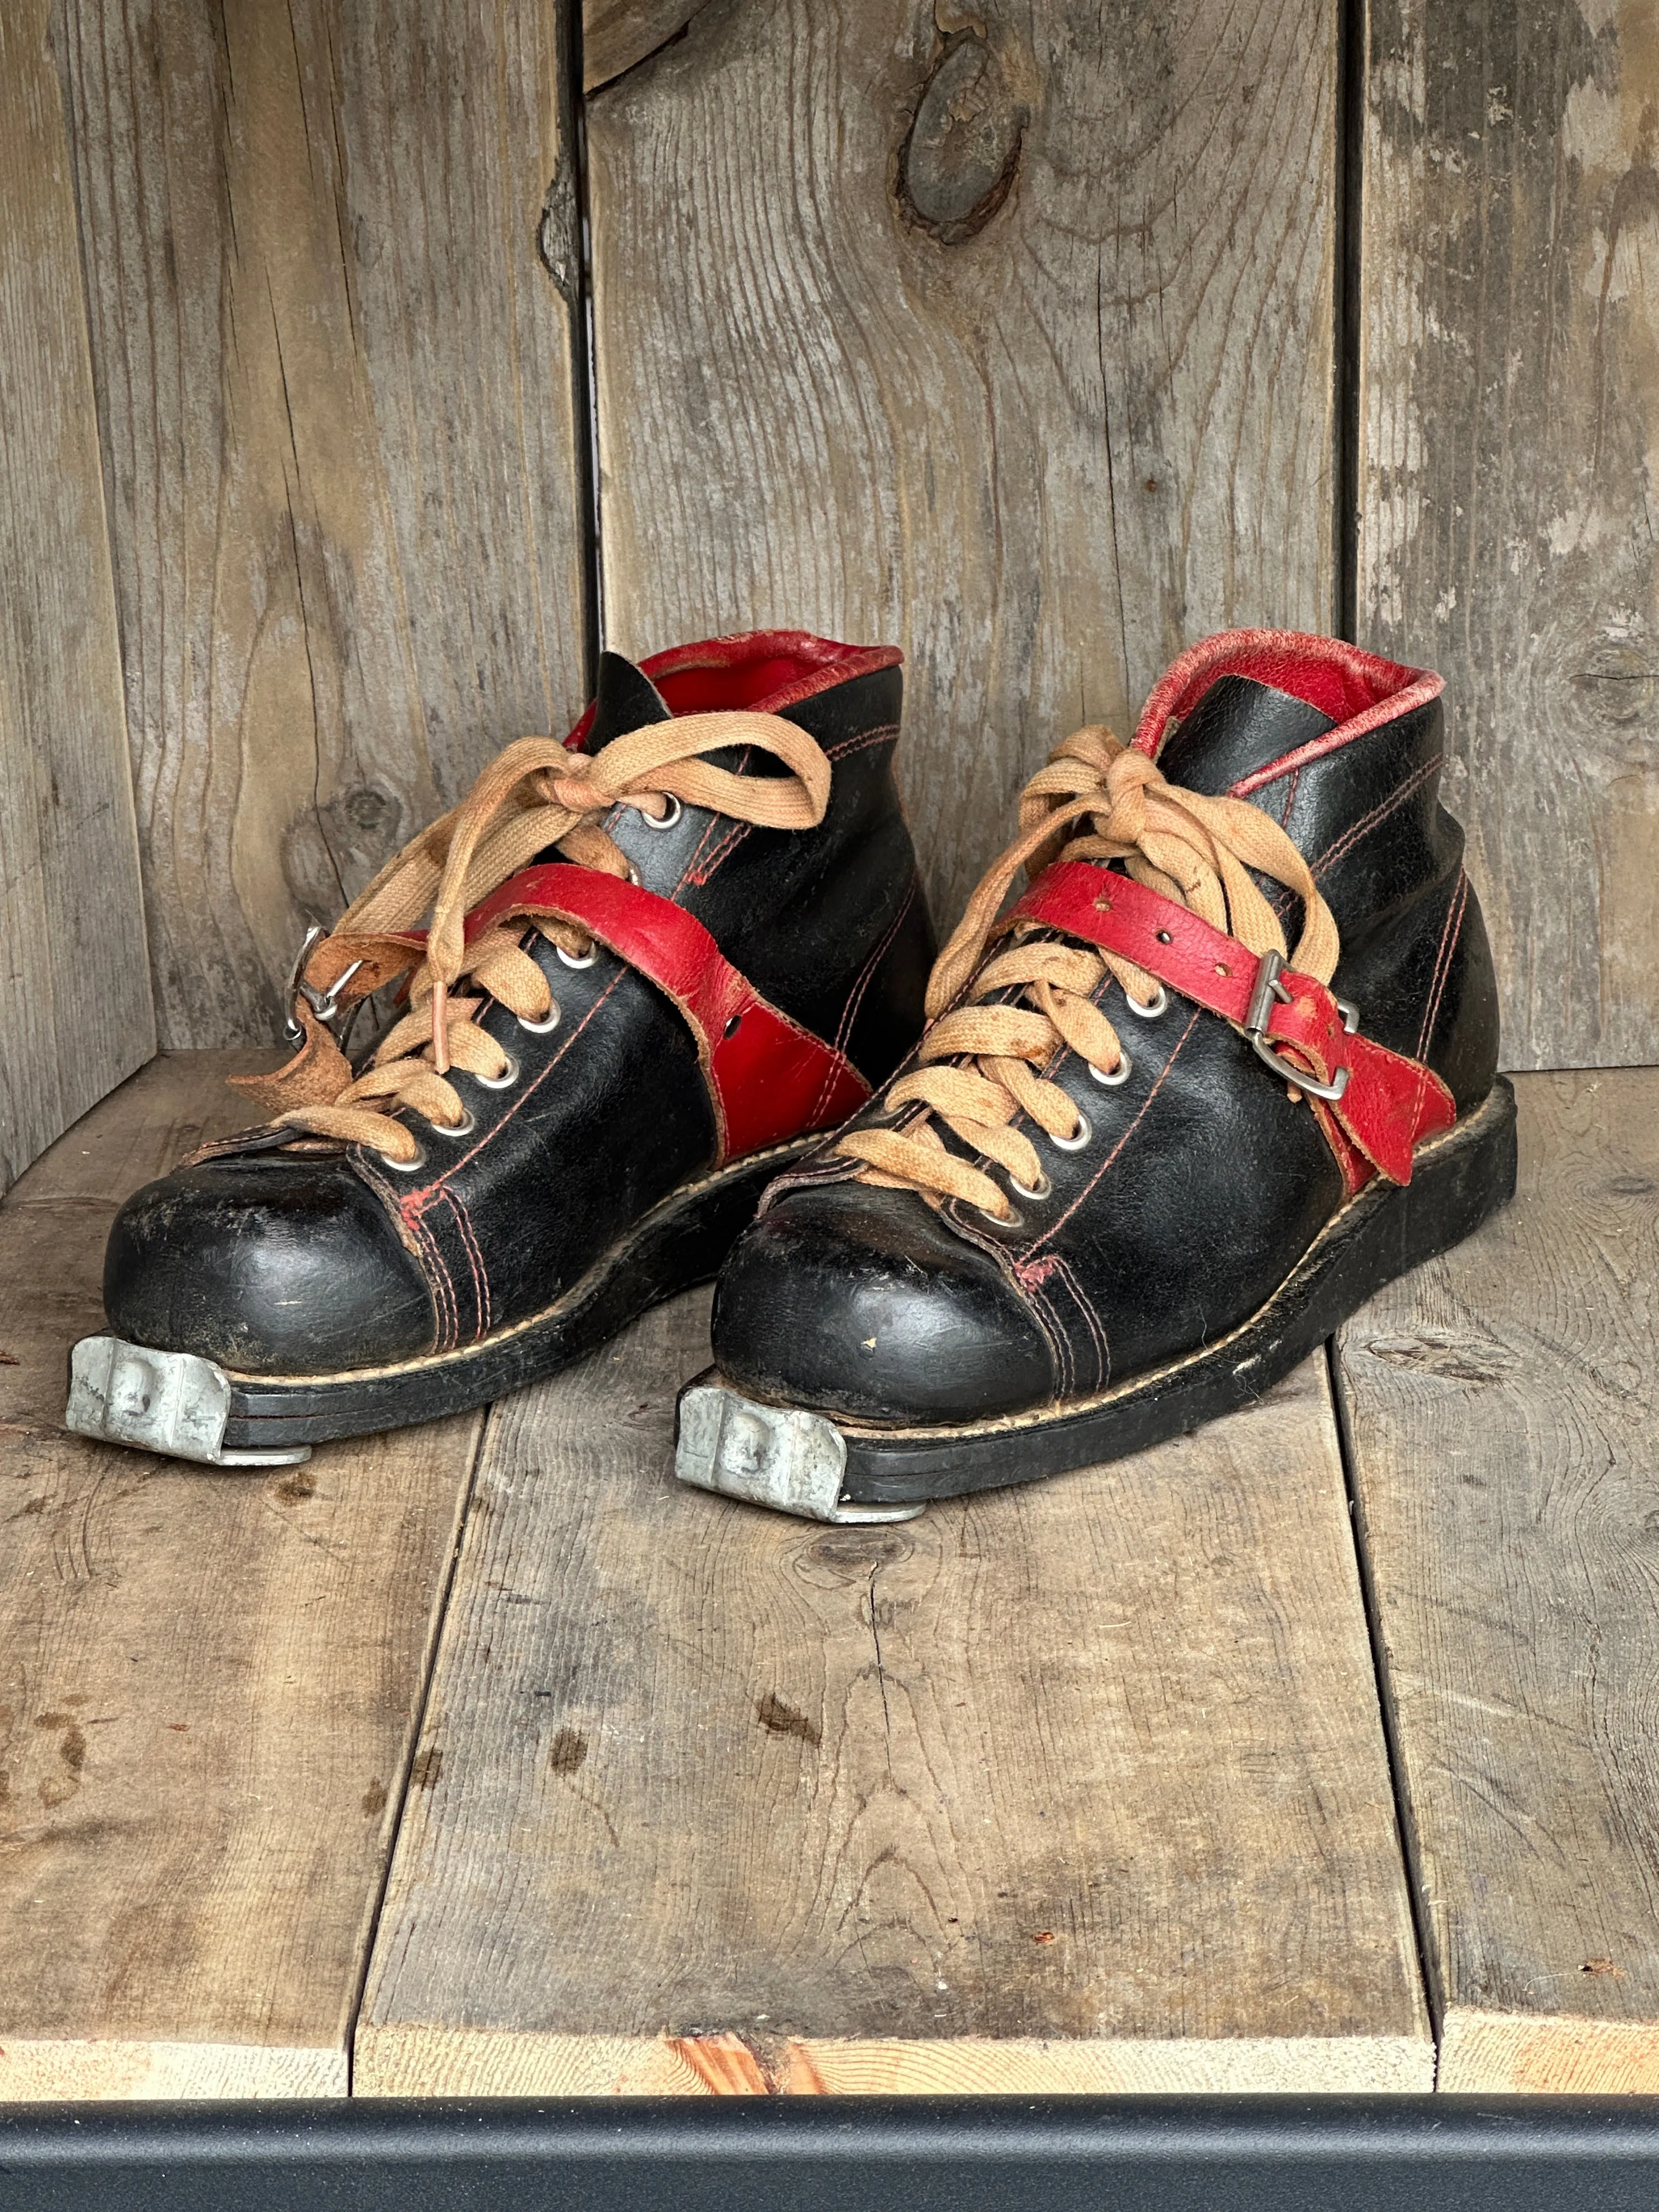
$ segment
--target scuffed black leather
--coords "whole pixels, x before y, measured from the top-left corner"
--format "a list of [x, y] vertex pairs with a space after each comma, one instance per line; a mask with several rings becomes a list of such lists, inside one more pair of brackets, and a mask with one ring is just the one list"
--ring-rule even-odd
[[781, 1204], [745, 1231], [719, 1279], [721, 1346], [741, 1345], [748, 1353], [741, 1368], [725, 1370], [758, 1396], [871, 1421], [951, 1419], [966, 1396], [983, 1418], [1030, 1403], [1048, 1394], [1051, 1368], [1048, 1344], [1033, 1316], [994, 1262], [953, 1234], [917, 1194], [842, 1182], [823, 1189], [811, 1206]]
[[[104, 1297], [112, 1329], [142, 1345], [204, 1353], [246, 1373], [335, 1373], [460, 1346], [544, 1308], [580, 1279], [647, 1212], [712, 1168], [715, 1121], [690, 1030], [671, 1000], [603, 947], [580, 969], [532, 932], [523, 941], [549, 980], [562, 1018], [550, 1035], [533, 1036], [500, 1005], [480, 1017], [520, 1071], [509, 1087], [494, 1091], [460, 1070], [450, 1077], [477, 1123], [461, 1139], [404, 1115], [424, 1147], [425, 1161], [410, 1174], [355, 1146], [270, 1151], [269, 1133], [252, 1133], [249, 1152], [204, 1159], [145, 1188], [122, 1209], [108, 1248]], [[784, 710], [824, 746], [834, 771], [826, 819], [809, 832], [767, 831], [688, 805], [672, 828], [653, 830], [634, 809], [617, 809], [606, 825], [647, 887], [676, 899], [705, 922], [730, 961], [781, 1008], [842, 1050], [878, 1087], [915, 1042], [935, 943], [892, 773], [902, 684], [896, 667], [848, 679]], [[639, 670], [606, 655], [589, 748], [668, 711]], [[740, 774], [770, 772], [770, 759], [741, 751], [716, 757]]]
[[191, 1351], [239, 1370], [310, 1372], [392, 1360], [430, 1334], [433, 1316], [425, 1284], [383, 1205], [339, 1153], [304, 1158], [272, 1152], [184, 1169], [144, 1187], [120, 1210], [106, 1252], [106, 1307], [113, 1327], [131, 1340], [166, 1350]]
[[[1019, 1218], [1009, 1228], [955, 1200], [934, 1212], [913, 1194], [848, 1183], [854, 1166], [825, 1146], [776, 1185], [721, 1271], [713, 1319], [715, 1360], [726, 1377], [758, 1396], [890, 1425], [977, 1420], [1082, 1397], [1216, 1342], [1262, 1307], [1346, 1198], [1345, 1181], [1316, 1118], [1225, 1022], [1170, 992], [1159, 1018], [1139, 1019], [1109, 979], [1098, 994], [1133, 1061], [1127, 1082], [1107, 1090], [1066, 1050], [1043, 1072], [1073, 1097], [1092, 1132], [1080, 1152], [1063, 1152], [1022, 1118], [1054, 1188], [1042, 1200], [1012, 1196]], [[1491, 1090], [1498, 1054], [1496, 982], [1479, 906], [1462, 872], [1463, 833], [1437, 802], [1443, 723], [1437, 699], [1384, 724], [1250, 793], [1304, 852], [1340, 927], [1343, 951], [1332, 988], [1358, 1006], [1365, 1034], [1435, 1068], [1465, 1114]], [[1330, 717], [1267, 686], [1231, 675], [1213, 684], [1164, 745], [1166, 775], [1212, 796], [1334, 729]], [[921, 1211], [955, 1247], [948, 1266], [912, 1226]], [[854, 1122], [902, 1125], [877, 1099]], [[1300, 923], [1299, 902], [1279, 893], [1291, 943]], [[1009, 1319], [1017, 1304], [1031, 1324], [1023, 1334]], [[1047, 1346], [1046, 1369], [1032, 1354], [1033, 1334]], [[948, 1146], [968, 1156], [951, 1132], [935, 1123]], [[874, 1346], [863, 1317], [880, 1315]]]

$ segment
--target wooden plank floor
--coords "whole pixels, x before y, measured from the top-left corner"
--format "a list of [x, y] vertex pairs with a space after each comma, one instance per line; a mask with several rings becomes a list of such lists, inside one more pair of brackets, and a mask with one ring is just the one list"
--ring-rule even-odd
[[897, 1528], [827, 1529], [681, 1490], [670, 1478], [673, 1392], [707, 1357], [704, 1303], [664, 1308], [586, 1365], [496, 1410], [484, 1452], [356, 2048], [358, 2094], [1199, 2089], [1427, 2089], [1433, 2066], [1323, 1359], [1246, 1415], [1177, 1446], [1071, 1480], [940, 1506]]
[[349, 2036], [480, 1421], [471, 1416], [398, 1437], [323, 1448], [307, 1466], [262, 1476], [202, 1471], [62, 1434], [68, 1345], [101, 1321], [98, 1284], [106, 1227], [118, 1200], [199, 1139], [248, 1120], [222, 1073], [270, 1056], [209, 1054], [155, 1060], [47, 1152], [0, 1206], [0, 2098], [344, 2094]]
[[1659, 1459], [1655, 1379], [1659, 1340], [1659, 1069], [1520, 1078], [1522, 1179], [1517, 1204], [1465, 1246], [1387, 1291], [1342, 1334], [1340, 1360], [1368, 1554], [1388, 1655], [1388, 1679], [1443, 2021], [1440, 2086], [1448, 2090], [1659, 2093]]
[[[1122, 1466], [944, 1507], [896, 1529], [828, 1530], [680, 1491], [669, 1476], [672, 1393], [707, 1355], [702, 1296], [661, 1309], [581, 1369], [475, 1419], [325, 1450], [295, 1474], [223, 1476], [88, 1444], [59, 1431], [66, 1346], [96, 1321], [101, 1243], [120, 1196], [241, 1110], [210, 1055], [158, 1060], [54, 1146], [0, 1207], [0, 2097], [343, 2094], [353, 2045], [358, 2093], [1427, 2087], [1434, 2057], [1394, 1806], [1404, 1802], [1445, 2089], [1659, 2090], [1659, 1733], [1653, 1376], [1659, 1311], [1659, 1071], [1522, 1078], [1519, 1202], [1459, 1252], [1384, 1293], [1344, 1332], [1338, 1359], [1364, 1555], [1356, 1557], [1324, 1363], [1314, 1362], [1252, 1411]], [[1362, 1564], [1382, 1651], [1393, 1784], [1361, 1587]]]

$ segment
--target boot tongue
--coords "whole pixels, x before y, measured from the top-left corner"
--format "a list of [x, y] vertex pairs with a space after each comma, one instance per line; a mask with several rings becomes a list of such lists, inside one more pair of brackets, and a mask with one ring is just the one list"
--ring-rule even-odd
[[598, 753], [612, 739], [647, 726], [672, 718], [672, 711], [653, 684], [635, 665], [619, 654], [607, 650], [600, 654], [592, 720], [583, 747], [591, 756]]
[[1235, 782], [1336, 726], [1333, 719], [1304, 701], [1258, 680], [1228, 673], [1217, 678], [1162, 747], [1157, 764], [1169, 781], [1206, 796], [1223, 796]]

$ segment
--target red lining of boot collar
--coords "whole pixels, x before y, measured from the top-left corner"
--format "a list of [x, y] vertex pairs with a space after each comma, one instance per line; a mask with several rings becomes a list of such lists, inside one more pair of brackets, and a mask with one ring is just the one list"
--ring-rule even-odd
[[1235, 674], [1270, 685], [1334, 718], [1337, 726], [1252, 772], [1231, 787], [1231, 795], [1243, 797], [1441, 695], [1443, 678], [1364, 652], [1343, 641], [1307, 634], [1267, 629], [1237, 629], [1200, 641], [1176, 659], [1147, 700], [1133, 739], [1134, 746], [1156, 760], [1172, 719], [1185, 720], [1212, 683], [1224, 675]]
[[[638, 664], [675, 715], [747, 708], [775, 713], [848, 678], [902, 664], [902, 653], [896, 647], [857, 647], [793, 630], [763, 630], [683, 645], [652, 655]], [[568, 749], [580, 750], [592, 725], [593, 708], [591, 704], [565, 741]]]

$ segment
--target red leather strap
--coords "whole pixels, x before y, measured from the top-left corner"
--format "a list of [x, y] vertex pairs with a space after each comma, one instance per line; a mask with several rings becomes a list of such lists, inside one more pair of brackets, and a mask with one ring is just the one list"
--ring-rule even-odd
[[715, 1113], [722, 1161], [841, 1122], [869, 1099], [871, 1088], [846, 1058], [769, 1003], [725, 957], [705, 925], [675, 902], [628, 880], [566, 862], [531, 866], [509, 878], [468, 915], [465, 931], [469, 942], [507, 915], [561, 919], [579, 926], [663, 990], [683, 1012], [696, 1038]]
[[[1415, 1145], [1455, 1120], [1455, 1104], [1443, 1083], [1423, 1063], [1389, 1050], [1358, 1033], [1347, 1034], [1334, 998], [1326, 985], [1287, 967], [1278, 977], [1291, 1003], [1273, 998], [1265, 1037], [1285, 1058], [1287, 1081], [1301, 1068], [1323, 1084], [1346, 1067], [1349, 1078], [1340, 1101], [1312, 1101], [1352, 1188], [1357, 1179], [1349, 1146], [1395, 1183], [1409, 1183]], [[1260, 961], [1242, 942], [1212, 927], [1188, 908], [1129, 878], [1085, 862], [1058, 862], [1042, 872], [1006, 918], [1036, 920], [1127, 957], [1170, 988], [1243, 1029], [1256, 988]]]

